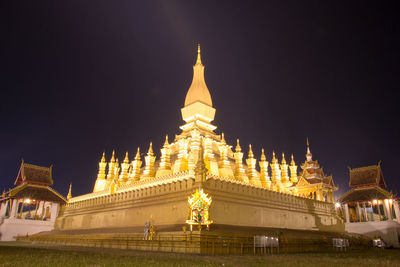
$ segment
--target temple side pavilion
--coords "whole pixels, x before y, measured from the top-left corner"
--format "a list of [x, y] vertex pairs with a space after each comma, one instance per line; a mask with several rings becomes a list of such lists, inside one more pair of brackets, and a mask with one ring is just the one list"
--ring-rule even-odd
[[350, 178], [349, 185], [352, 189], [340, 197], [338, 201], [342, 206], [345, 215], [347, 232], [363, 234], [373, 238], [381, 238], [389, 245], [400, 247], [400, 216], [399, 203], [392, 193], [387, 191], [380, 163], [379, 164], [365, 167], [350, 169]]
[[204, 67], [202, 63], [199, 46], [196, 64], [193, 68], [193, 79], [186, 96], [184, 106], [181, 110], [184, 125], [180, 126], [181, 132], [171, 140], [166, 136], [161, 152], [161, 157], [156, 160], [151, 142], [147, 150], [147, 155], [142, 159], [139, 147], [133, 160], [127, 152], [120, 162], [113, 151], [108, 161], [104, 152], [101, 158], [97, 177], [92, 193], [73, 197], [61, 209], [55, 225], [57, 232], [80, 233], [98, 232], [102, 233], [116, 231], [143, 232], [143, 228], [149, 221], [159, 231], [182, 231], [183, 227], [195, 225], [194, 229], [209, 227], [210, 231], [228, 229], [235, 231], [240, 229], [271, 228], [339, 232], [344, 230], [343, 220], [337, 215], [333, 202], [333, 193], [337, 188], [333, 183], [332, 177], [325, 176], [317, 162], [312, 159], [309, 145], [303, 173], [298, 173], [293, 155], [288, 165], [284, 154], [279, 158], [272, 150], [267, 161], [267, 153], [262, 149], [258, 160], [250, 143], [245, 161], [244, 152], [238, 138], [235, 146], [227, 144], [224, 134], [214, 133], [217, 127], [212, 124], [216, 111], [213, 106], [211, 96], [204, 79]]
[[8, 191], [3, 193], [0, 197], [1, 208], [0, 211], [0, 241], [10, 241], [15, 240], [16, 236], [21, 235], [29, 235], [45, 231], [53, 230], [56, 217], [58, 214], [59, 206], [66, 203], [66, 199], [50, 187], [53, 183], [52, 176], [52, 167], [44, 167], [28, 164], [22, 161], [15, 183], [15, 187]]

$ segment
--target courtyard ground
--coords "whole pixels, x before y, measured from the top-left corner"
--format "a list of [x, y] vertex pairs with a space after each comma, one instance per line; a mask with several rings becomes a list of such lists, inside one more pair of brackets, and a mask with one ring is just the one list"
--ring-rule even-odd
[[113, 249], [87, 248], [77, 247], [49, 246], [17, 242], [0, 242], [0, 266], [308, 266], [396, 266], [400, 266], [400, 250], [389, 249], [385, 250], [379, 249], [373, 249], [342, 252], [318, 253], [299, 253], [264, 255], [226, 256], [215, 256], [193, 255], [170, 253], [149, 252], [129, 250]]

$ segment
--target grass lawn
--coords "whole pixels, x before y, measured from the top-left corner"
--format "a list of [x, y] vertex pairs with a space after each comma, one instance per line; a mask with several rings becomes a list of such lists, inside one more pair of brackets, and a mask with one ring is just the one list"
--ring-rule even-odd
[[53, 247], [14, 242], [4, 242], [0, 244], [0, 266], [264, 266], [363, 266], [400, 266], [400, 250], [388, 250], [370, 249], [366, 251], [356, 251], [336, 253], [305, 253], [279, 254], [259, 256], [245, 255], [247, 256], [211, 256], [189, 255], [170, 253], [163, 253], [113, 249], [86, 248], [76, 247]]

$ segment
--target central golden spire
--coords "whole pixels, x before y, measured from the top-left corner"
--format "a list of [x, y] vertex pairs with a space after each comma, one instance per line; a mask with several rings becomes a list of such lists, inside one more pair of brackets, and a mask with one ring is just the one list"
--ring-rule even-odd
[[193, 79], [189, 89], [186, 96], [185, 101], [184, 107], [181, 109], [182, 117], [186, 124], [180, 127], [184, 131], [188, 131], [194, 128], [200, 128], [207, 131], [212, 132], [217, 127], [211, 124], [214, 119], [215, 114], [215, 110], [212, 106], [212, 102], [210, 93], [205, 82], [204, 75], [204, 66], [201, 61], [201, 54], [200, 45], [198, 45], [197, 52], [197, 59], [195, 64], [193, 67]]
[[212, 101], [210, 93], [205, 82], [204, 75], [204, 66], [201, 61], [201, 56], [200, 43], [198, 47], [196, 64], [193, 67], [193, 79], [190, 87], [187, 93], [185, 100], [185, 107], [191, 104], [196, 102], [200, 102], [212, 107]]

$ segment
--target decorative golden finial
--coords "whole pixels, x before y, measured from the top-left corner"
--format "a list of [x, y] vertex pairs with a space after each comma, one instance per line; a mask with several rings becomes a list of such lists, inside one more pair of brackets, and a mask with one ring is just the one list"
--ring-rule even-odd
[[261, 156], [261, 161], [266, 161], [266, 157], [264, 153], [264, 148], [262, 148], [262, 149], [261, 153], [262, 151]]
[[105, 162], [105, 152], [103, 152], [101, 160], [101, 162]]
[[273, 150], [273, 158], [275, 161], [275, 152]]
[[293, 154], [291, 156], [291, 164], [289, 168], [290, 168], [291, 175], [290, 180], [291, 183], [293, 184], [298, 182], [297, 171], [297, 166], [295, 164]]
[[152, 147], [152, 142], [150, 142], [150, 144], [149, 149], [147, 154], [151, 156], [153, 156], [154, 155]]
[[202, 64], [201, 59], [201, 55], [200, 44], [198, 44], [197, 53], [197, 59], [196, 64]]
[[115, 162], [115, 152], [113, 149], [112, 156], [110, 162]]
[[235, 149], [236, 152], [241, 152], [241, 147], [240, 146], [239, 139], [237, 139], [237, 145]]
[[312, 160], [312, 156], [309, 145], [309, 140], [307, 137], [307, 153], [306, 155], [307, 161], [311, 161]]
[[67, 201], [68, 200], [72, 198], [71, 189], [72, 191], [72, 183], [70, 183], [69, 190], [67, 197]]
[[252, 150], [252, 146], [253, 145], [249, 144], [249, 152], [248, 157], [250, 158], [254, 158], [254, 155]]
[[224, 138], [224, 133], [222, 133], [221, 136], [221, 142], [222, 144], [226, 144], [226, 142]]
[[137, 150], [136, 157], [135, 155], [135, 160], [140, 160], [141, 159], [140, 154], [140, 147], [138, 147]]
[[130, 164], [129, 163], [128, 152], [126, 152], [126, 154], [125, 158], [123, 162], [126, 163]]
[[158, 177], [167, 175], [172, 173], [171, 169], [170, 158], [170, 152], [168, 140], [168, 135], [166, 135], [165, 142], [163, 146], [163, 148], [161, 148], [161, 156], [159, 164], [159, 167], [155, 175], [155, 177]]
[[168, 148], [169, 144], [168, 139], [168, 135], [166, 135], [165, 141], [163, 147], [164, 148]]
[[285, 155], [283, 151], [282, 154], [282, 159], [281, 163], [284, 164], [286, 164]]
[[132, 169], [130, 174], [129, 175], [129, 183], [131, 183], [136, 182], [140, 180], [140, 170], [142, 163], [140, 155], [140, 149], [138, 146], [137, 151], [135, 158], [131, 163], [131, 165]]
[[146, 179], [153, 178], [155, 173], [154, 166], [155, 158], [152, 147], [152, 142], [150, 142], [149, 150], [148, 151], [147, 156], [145, 156], [145, 169], [143, 173], [143, 178]]

